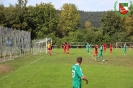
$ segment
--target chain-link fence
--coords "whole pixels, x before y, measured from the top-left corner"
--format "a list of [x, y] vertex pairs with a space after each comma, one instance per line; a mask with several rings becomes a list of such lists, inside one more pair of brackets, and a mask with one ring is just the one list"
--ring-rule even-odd
[[16, 57], [24, 55], [30, 52], [31, 46], [31, 33], [26, 31], [22, 31], [9, 28], [4, 28], [0, 27], [0, 62], [3, 62], [9, 59], [14, 59]]

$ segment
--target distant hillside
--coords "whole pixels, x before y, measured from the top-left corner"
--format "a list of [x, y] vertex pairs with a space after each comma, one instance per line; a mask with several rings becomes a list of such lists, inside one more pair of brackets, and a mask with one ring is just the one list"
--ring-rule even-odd
[[105, 14], [105, 11], [101, 12], [90, 12], [80, 11], [81, 17], [80, 19], [81, 23], [80, 27], [82, 28], [84, 25], [85, 21], [89, 20], [91, 23], [93, 27], [100, 27], [102, 25], [100, 20], [102, 16], [102, 14]]
[[[107, 13], [105, 11], [99, 12], [89, 12], [83, 11], [79, 11], [80, 13], [80, 19], [81, 25], [80, 23], [80, 28], [83, 28], [85, 21], [88, 21], [88, 19], [91, 23], [93, 27], [100, 27], [102, 25], [100, 20], [102, 16], [102, 14], [103, 14]], [[57, 14], [61, 13], [60, 12], [60, 10], [57, 10]]]

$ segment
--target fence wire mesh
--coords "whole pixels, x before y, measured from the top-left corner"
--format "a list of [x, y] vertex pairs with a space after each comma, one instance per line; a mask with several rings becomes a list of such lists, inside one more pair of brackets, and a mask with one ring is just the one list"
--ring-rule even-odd
[[22, 31], [9, 28], [4, 28], [0, 27], [0, 62], [3, 62], [9, 59], [14, 59], [16, 57], [24, 55], [30, 52], [31, 46], [31, 33], [26, 31]]

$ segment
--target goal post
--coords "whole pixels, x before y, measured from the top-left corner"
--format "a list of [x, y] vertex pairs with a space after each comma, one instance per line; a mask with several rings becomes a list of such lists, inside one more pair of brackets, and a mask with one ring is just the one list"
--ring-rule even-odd
[[133, 42], [116, 42], [116, 49], [121, 48], [123, 48], [124, 44], [126, 44], [126, 47], [131, 49], [132, 47], [133, 49]]
[[38, 53], [43, 51], [47, 54], [48, 53], [47, 48], [47, 46], [49, 42], [52, 43], [52, 38], [46, 38], [38, 40], [33, 40], [32, 43], [33, 48], [32, 46], [33, 50], [32, 48], [33, 52], [32, 50], [33, 54], [33, 55], [38, 54]]

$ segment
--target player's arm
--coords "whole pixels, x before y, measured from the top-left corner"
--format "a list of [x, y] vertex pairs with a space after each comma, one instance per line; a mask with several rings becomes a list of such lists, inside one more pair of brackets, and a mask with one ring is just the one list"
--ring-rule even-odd
[[86, 78], [85, 77], [82, 72], [82, 69], [80, 68], [76, 69], [79, 71], [77, 71], [78, 75], [82, 78], [81, 79], [86, 81], [86, 84], [88, 84], [88, 79]]
[[86, 84], [88, 84], [88, 80], [89, 79], [85, 78], [85, 76], [82, 76], [81, 79], [86, 81]]

